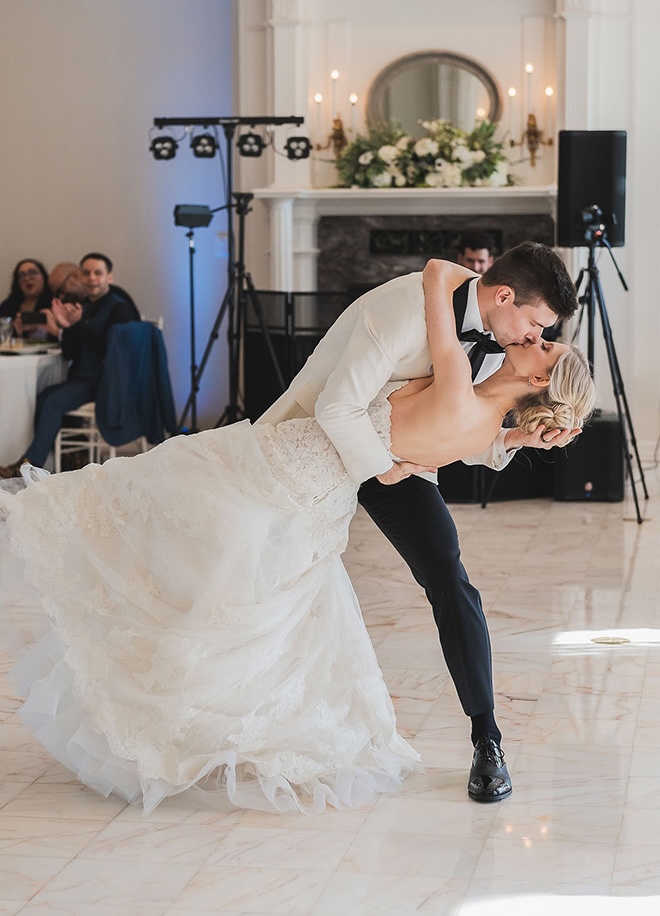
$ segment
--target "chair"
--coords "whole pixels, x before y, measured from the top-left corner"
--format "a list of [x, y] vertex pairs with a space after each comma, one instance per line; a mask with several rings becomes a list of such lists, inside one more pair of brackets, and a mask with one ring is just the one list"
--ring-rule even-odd
[[[116, 457], [116, 448], [105, 443], [98, 429], [95, 416], [95, 402], [91, 401], [74, 410], [68, 411], [63, 420], [63, 424], [57, 434], [54, 445], [54, 473], [59, 473], [62, 468], [62, 457], [67, 454], [86, 450], [88, 454], [87, 463], [99, 462], [104, 448], [108, 450], [108, 457]], [[146, 444], [140, 443], [140, 451], [146, 451]]]
[[[96, 400], [67, 413], [54, 444], [54, 471], [61, 472], [62, 455], [83, 450], [87, 451], [88, 463], [101, 461], [105, 452], [111, 459], [117, 455], [117, 448], [135, 441], [140, 451], [147, 452], [150, 442], [160, 442], [164, 437], [164, 430], [175, 433], [174, 409], [166, 355], [162, 335], [163, 318], [117, 324], [109, 331], [107, 351]], [[154, 398], [159, 402], [155, 410], [149, 400]]]

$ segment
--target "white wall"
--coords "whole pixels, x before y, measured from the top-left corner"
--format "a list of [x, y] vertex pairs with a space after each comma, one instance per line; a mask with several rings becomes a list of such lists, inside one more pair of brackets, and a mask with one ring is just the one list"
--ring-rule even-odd
[[[225, 202], [220, 161], [194, 159], [185, 140], [173, 161], [156, 163], [149, 151], [149, 130], [155, 117], [232, 115], [232, 0], [1, 0], [0, 9], [1, 54], [0, 59], [0, 121], [3, 135], [0, 177], [0, 287], [8, 291], [13, 265], [22, 257], [37, 257], [49, 268], [60, 260], [78, 260], [88, 249], [106, 252], [115, 262], [115, 281], [127, 289], [145, 315], [162, 314], [178, 411], [189, 394], [188, 273], [188, 242], [183, 228], [174, 226], [172, 212], [176, 203], [201, 203], [216, 207]], [[198, 359], [222, 299], [227, 265], [215, 233], [225, 230], [225, 217], [218, 214], [209, 228], [196, 230], [196, 281]], [[213, 425], [227, 402], [225, 346], [220, 340], [214, 347], [200, 390], [199, 407], [201, 425]]]

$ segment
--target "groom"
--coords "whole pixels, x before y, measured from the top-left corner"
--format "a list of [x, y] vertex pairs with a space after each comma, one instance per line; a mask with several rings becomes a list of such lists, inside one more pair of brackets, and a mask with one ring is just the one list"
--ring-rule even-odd
[[[474, 750], [468, 785], [469, 797], [487, 803], [505, 798], [513, 791], [501, 746], [502, 737], [495, 720], [490, 640], [480, 598], [461, 562], [457, 531], [434, 477], [410, 462], [394, 462], [370, 421], [366, 408], [387, 381], [431, 376], [432, 368], [426, 329], [422, 274], [414, 273], [390, 281], [370, 291], [349, 306], [325, 335], [288, 389], [257, 422], [275, 423], [298, 416], [314, 416], [338, 450], [350, 478], [361, 485], [357, 499], [404, 559], [431, 603], [445, 659], [465, 714], [470, 716]], [[498, 369], [502, 361], [503, 346], [532, 346], [558, 318], [569, 318], [577, 308], [576, 290], [562, 261], [548, 246], [526, 241], [499, 257], [481, 277], [466, 271], [466, 280], [452, 296], [458, 328], [473, 367], [473, 382], [480, 382]], [[518, 429], [503, 430], [485, 453], [468, 460], [502, 470], [520, 446], [543, 448], [564, 445], [575, 431], [544, 432], [541, 426], [534, 434], [524, 434]]]

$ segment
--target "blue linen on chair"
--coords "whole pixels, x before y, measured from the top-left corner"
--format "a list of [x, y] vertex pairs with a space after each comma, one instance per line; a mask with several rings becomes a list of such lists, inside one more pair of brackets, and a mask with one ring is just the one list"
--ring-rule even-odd
[[150, 322], [136, 321], [114, 325], [110, 330], [104, 366], [96, 398], [96, 420], [100, 433], [109, 445], [120, 446], [144, 436], [149, 443], [156, 444], [164, 440], [166, 432], [173, 434], [177, 431], [174, 404], [165, 347], [161, 330]]

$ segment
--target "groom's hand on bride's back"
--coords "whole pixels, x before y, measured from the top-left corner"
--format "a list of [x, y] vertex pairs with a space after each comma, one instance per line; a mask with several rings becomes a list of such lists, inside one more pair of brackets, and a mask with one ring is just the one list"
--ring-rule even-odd
[[386, 485], [390, 485], [398, 483], [416, 473], [427, 472], [437, 472], [437, 467], [429, 466], [423, 466], [407, 461], [396, 462], [386, 473], [380, 475], [376, 475], [376, 479], [382, 484]]

